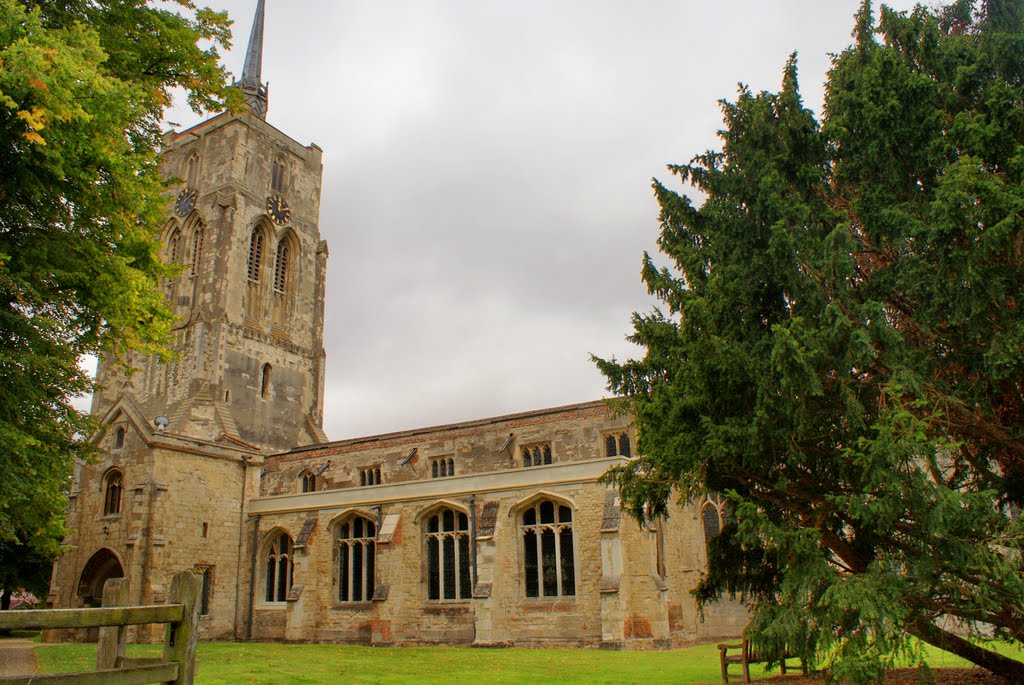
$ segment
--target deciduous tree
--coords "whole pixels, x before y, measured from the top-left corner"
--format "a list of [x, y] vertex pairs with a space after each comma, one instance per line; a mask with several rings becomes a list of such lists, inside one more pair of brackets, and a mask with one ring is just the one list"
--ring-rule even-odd
[[1024, 186], [1024, 6], [1019, 0], [959, 1], [942, 9], [898, 13], [883, 7], [877, 22], [868, 1], [857, 15], [853, 45], [833, 59], [821, 121], [800, 102], [794, 60], [787, 64], [780, 93], [740, 91], [737, 102], [723, 104], [722, 148], [669, 169], [705, 197], [700, 205], [660, 183], [653, 185], [661, 208], [660, 249], [670, 263], [661, 269], [645, 254], [642, 278], [664, 306], [633, 318], [632, 340], [646, 349], [642, 360], [597, 360], [620, 404], [636, 416], [640, 457], [606, 476], [620, 486], [624, 503], [638, 517], [660, 514], [671, 497], [692, 500], [708, 490], [726, 493], [735, 515], [711, 545], [708, 573], [694, 593], [702, 603], [739, 591], [752, 604], [752, 634], [769, 645], [786, 643], [829, 663], [837, 676], [862, 681], [874, 678], [917, 637], [1021, 682], [1024, 664], [960, 637], [960, 632], [990, 633], [1019, 647], [1024, 639], [1024, 528], [1016, 514], [1024, 498]]
[[[88, 458], [88, 444], [80, 438], [93, 427], [70, 403], [74, 395], [89, 391], [90, 381], [78, 364], [84, 354], [159, 351], [172, 319], [156, 286], [165, 269], [159, 258], [157, 234], [165, 212], [164, 185], [157, 168], [161, 119], [175, 89], [183, 89], [194, 108], [214, 108], [239, 99], [228, 93], [217, 50], [229, 41], [228, 17], [182, 0], [164, 4], [133, 0], [72, 0], [67, 2], [0, 0], [0, 558], [6, 566], [18, 549], [52, 556], [62, 535], [61, 517], [73, 458]], [[5, 574], [1, 580], [6, 587], [17, 580]]]

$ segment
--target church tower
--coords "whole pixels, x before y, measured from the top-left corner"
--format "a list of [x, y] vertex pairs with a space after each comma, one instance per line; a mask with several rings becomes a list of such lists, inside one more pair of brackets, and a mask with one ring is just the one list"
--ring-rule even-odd
[[182, 266], [181, 274], [164, 285], [178, 322], [172, 347], [178, 358], [166, 364], [155, 358], [132, 359], [136, 371], [129, 376], [108, 359], [100, 361], [92, 413], [101, 417], [123, 396], [151, 421], [166, 416], [166, 432], [213, 441], [227, 439], [276, 450], [322, 441], [324, 353], [322, 340], [327, 249], [318, 228], [322, 168], [320, 147], [301, 145], [266, 122], [269, 88], [261, 80], [264, 2], [259, 0], [241, 79], [234, 83], [246, 96], [250, 111], [240, 114], [223, 113], [180, 133], [166, 134], [162, 168], [167, 178], [179, 179], [163, 235], [165, 260]]

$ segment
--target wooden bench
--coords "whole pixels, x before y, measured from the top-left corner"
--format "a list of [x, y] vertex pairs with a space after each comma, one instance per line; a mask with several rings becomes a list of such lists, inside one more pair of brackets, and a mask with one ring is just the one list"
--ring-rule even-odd
[[[730, 683], [730, 675], [728, 669], [731, 664], [742, 664], [743, 683], [751, 683], [749, 664], [755, 663], [765, 663], [777, 659], [780, 663], [781, 673], [786, 676], [789, 671], [798, 667], [788, 665], [786, 660], [797, 659], [787, 650], [780, 659], [775, 655], [771, 655], [759, 653], [748, 639], [744, 638], [742, 643], [722, 644], [717, 645], [720, 652], [722, 682], [726, 684]], [[805, 676], [808, 670], [801, 660], [800, 669]], [[738, 650], [738, 654], [729, 655], [731, 650]]]

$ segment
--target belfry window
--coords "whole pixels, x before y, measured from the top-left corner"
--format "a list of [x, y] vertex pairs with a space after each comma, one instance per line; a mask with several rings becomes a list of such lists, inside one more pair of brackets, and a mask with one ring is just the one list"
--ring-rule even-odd
[[550, 443], [544, 443], [539, 445], [525, 446], [521, 448], [523, 466], [527, 467], [543, 465], [548, 465], [552, 463], [552, 452]]
[[247, 274], [249, 282], [258, 283], [260, 280], [260, 268], [262, 259], [263, 241], [263, 234], [261, 230], [257, 229], [251, 234], [247, 266]]
[[627, 432], [609, 434], [605, 436], [605, 451], [607, 457], [613, 457], [617, 456], [626, 457], [631, 457], [631, 447], [629, 434]]
[[181, 235], [180, 230], [175, 229], [168, 238], [167, 249], [168, 263], [178, 263], [181, 256], [180, 251]]
[[278, 243], [275, 261], [274, 284], [274, 291], [278, 293], [284, 293], [286, 288], [287, 278], [289, 251], [288, 241], [283, 239]]
[[533, 505], [522, 513], [520, 520], [520, 530], [523, 539], [525, 592], [527, 597], [575, 596], [574, 540], [572, 518], [572, 511], [569, 507], [546, 500]]
[[468, 519], [467, 514], [450, 509], [444, 509], [428, 518], [426, 536], [427, 556], [428, 598], [433, 600], [446, 599], [469, 599], [472, 595], [472, 587], [470, 567], [470, 549]]
[[346, 522], [339, 527], [338, 541], [338, 601], [343, 602], [366, 602], [372, 599], [374, 591], [374, 570], [376, 525], [369, 519], [357, 516]]
[[192, 259], [191, 274], [193, 278], [198, 274], [201, 264], [203, 252], [204, 232], [204, 226], [198, 223], [193, 230], [192, 243]]
[[265, 578], [265, 602], [283, 602], [287, 600], [288, 593], [291, 588], [293, 567], [293, 541], [287, 533], [276, 533], [267, 551]]
[[114, 469], [107, 474], [105, 479], [104, 490], [104, 500], [103, 515], [114, 515], [120, 513], [121, 507], [123, 488], [123, 476], [120, 470]]

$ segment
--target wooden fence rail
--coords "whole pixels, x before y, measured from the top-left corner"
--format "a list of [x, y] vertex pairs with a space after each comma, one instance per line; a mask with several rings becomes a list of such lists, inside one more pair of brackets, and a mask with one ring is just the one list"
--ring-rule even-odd
[[[0, 629], [44, 629], [100, 627], [100, 637], [97, 646], [97, 670], [89, 672], [0, 678], [0, 685], [141, 685], [149, 683], [173, 683], [177, 685], [192, 685], [194, 678], [201, 576], [190, 571], [183, 571], [175, 576], [171, 585], [168, 605], [128, 607], [128, 584], [125, 578], [109, 579], [104, 586], [102, 608], [13, 611], [0, 613]], [[167, 624], [162, 658], [129, 658], [125, 656], [127, 625]]]

